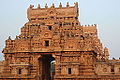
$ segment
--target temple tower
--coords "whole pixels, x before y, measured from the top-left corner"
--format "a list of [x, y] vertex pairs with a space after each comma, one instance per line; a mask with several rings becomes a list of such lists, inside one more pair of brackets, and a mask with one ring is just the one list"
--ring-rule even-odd
[[[9, 37], [6, 41], [6, 45], [3, 51], [5, 58], [5, 62], [3, 74], [2, 76], [3, 80], [9, 80], [7, 79], [14, 80], [66, 80], [93, 80], [98, 80], [98, 78], [102, 76], [97, 77], [99, 72], [100, 72], [97, 67], [102, 66], [97, 63], [102, 62], [108, 61], [109, 55], [108, 49], [107, 48], [103, 48], [102, 43], [101, 43], [97, 33], [96, 24], [90, 25], [84, 25], [86, 26], [81, 25], [78, 18], [79, 14], [78, 4], [77, 2], [73, 4], [75, 5], [74, 6], [70, 6], [68, 2], [66, 6], [67, 7], [63, 7], [61, 3], [60, 3], [59, 7], [55, 7], [53, 3], [51, 7], [46, 6], [48, 5], [46, 3], [45, 8], [41, 8], [40, 4], [36, 9], [32, 4], [27, 10], [27, 17], [29, 21], [21, 28], [21, 33], [13, 40]], [[100, 80], [105, 80], [101, 78]]]

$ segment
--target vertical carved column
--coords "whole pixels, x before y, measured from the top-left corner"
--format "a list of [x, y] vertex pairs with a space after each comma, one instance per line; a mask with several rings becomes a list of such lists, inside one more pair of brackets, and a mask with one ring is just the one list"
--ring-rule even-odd
[[5, 56], [5, 65], [4, 63], [5, 68], [4, 66], [3, 76], [9, 76], [11, 71], [10, 70], [10, 66], [9, 65], [11, 62], [11, 56], [10, 58], [11, 54], [4, 54]]
[[59, 53], [54, 56], [55, 60], [55, 75], [60, 75], [61, 74], [61, 70], [60, 66], [61, 60], [60, 59], [61, 55]]
[[36, 55], [35, 59], [36, 57], [36, 63], [37, 71], [37, 75], [42, 75], [42, 59], [41, 61], [42, 57], [41, 55]]
[[81, 61], [83, 62], [81, 66], [80, 64], [80, 74], [83, 75], [94, 75], [95, 71], [94, 73], [94, 68], [95, 58], [94, 54], [91, 50], [90, 52], [83, 52], [82, 56], [83, 54], [83, 57], [80, 57], [83, 59]]
[[39, 54], [34, 53], [33, 55], [32, 53], [31, 60], [32, 61], [30, 61], [32, 65], [32, 67], [30, 71], [31, 73], [31, 75], [35, 75], [40, 76], [42, 71], [41, 68], [42, 70], [42, 64], [41, 60], [42, 56]]

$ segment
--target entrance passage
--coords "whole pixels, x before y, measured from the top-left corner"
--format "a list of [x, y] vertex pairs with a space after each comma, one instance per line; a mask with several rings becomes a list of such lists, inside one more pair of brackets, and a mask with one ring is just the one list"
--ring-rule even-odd
[[43, 54], [40, 60], [41, 70], [41, 74], [42, 80], [52, 80], [53, 77], [55, 73], [55, 58], [51, 56], [53, 55], [51, 54], [45, 54], [44, 56]]

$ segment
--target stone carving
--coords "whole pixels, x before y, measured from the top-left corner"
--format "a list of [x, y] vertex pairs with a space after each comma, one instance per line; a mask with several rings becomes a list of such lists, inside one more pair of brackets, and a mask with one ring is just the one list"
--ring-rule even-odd
[[115, 79], [116, 80], [120, 80], [120, 60], [115, 59], [113, 60], [109, 60], [109, 52], [108, 48], [104, 48], [98, 37], [97, 30], [97, 25], [95, 24], [82, 26], [78, 19], [79, 14], [78, 3], [77, 4], [76, 2], [74, 6], [70, 6], [68, 2], [66, 6], [67, 7], [62, 7], [62, 4], [60, 3], [59, 7], [55, 7], [54, 3], [51, 7], [46, 6], [48, 5], [46, 3], [45, 8], [41, 8], [39, 4], [37, 8], [36, 8], [32, 5], [31, 4], [27, 11], [27, 16], [29, 21], [21, 28], [21, 33], [13, 40], [9, 37], [6, 41], [5, 47], [3, 50], [4, 55], [5, 59], [4, 63], [0, 62], [4, 65], [0, 65], [0, 79], [3, 80], [35, 80], [69, 80], [67, 79], [74, 80], [111, 80]]

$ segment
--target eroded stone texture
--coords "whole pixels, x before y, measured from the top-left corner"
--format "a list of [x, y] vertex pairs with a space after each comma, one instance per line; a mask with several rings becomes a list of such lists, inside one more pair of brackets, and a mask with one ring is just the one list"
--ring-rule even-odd
[[13, 40], [9, 37], [6, 41], [6, 45], [3, 51], [5, 57], [4, 66], [4, 67], [0, 73], [2, 73], [0, 78], [3, 80], [56, 80], [120, 80], [120, 61], [118, 60], [109, 60], [109, 51], [107, 48], [103, 48], [102, 43], [101, 43], [97, 33], [96, 24], [92, 25], [84, 25], [86, 26], [81, 25], [78, 19], [79, 14], [78, 3], [77, 4], [76, 2], [74, 6], [69, 6], [69, 3], [67, 3], [66, 7], [62, 7], [62, 4], [60, 3], [59, 7], [55, 8], [54, 4], [49, 8], [46, 3], [45, 8], [41, 8], [38, 4], [38, 8], [34, 8], [33, 4], [32, 6], [31, 4], [27, 11], [27, 16], [29, 21], [21, 28], [21, 33]]

